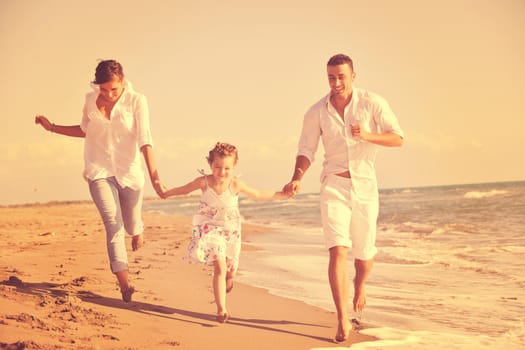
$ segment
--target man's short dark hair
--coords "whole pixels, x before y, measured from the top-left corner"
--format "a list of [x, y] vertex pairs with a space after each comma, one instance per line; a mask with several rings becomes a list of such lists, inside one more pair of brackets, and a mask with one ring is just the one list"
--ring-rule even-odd
[[344, 64], [348, 64], [352, 70], [353, 72], [353, 63], [352, 59], [348, 56], [344, 54], [336, 54], [330, 58], [327, 64], [327, 66], [335, 66]]

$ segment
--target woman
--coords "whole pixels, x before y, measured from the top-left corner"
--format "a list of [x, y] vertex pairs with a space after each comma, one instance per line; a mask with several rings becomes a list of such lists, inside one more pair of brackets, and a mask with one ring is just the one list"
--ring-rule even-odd
[[143, 225], [141, 217], [144, 177], [140, 154], [143, 154], [152, 184], [157, 193], [162, 193], [165, 189], [159, 178], [152, 149], [152, 141], [149, 124], [149, 112], [146, 97], [134, 91], [130, 82], [125, 79], [121, 64], [114, 60], [104, 60], [98, 64], [92, 86], [94, 90], [86, 95], [82, 119], [80, 125], [69, 126], [57, 125], [49, 121], [45, 116], [37, 115], [34, 121], [48, 131], [67, 136], [85, 138], [84, 149], [84, 176], [88, 183], [91, 196], [100, 214], [105, 226], [108, 252], [111, 270], [117, 277], [123, 300], [127, 302], [131, 301], [134, 288], [128, 283], [128, 262], [125, 241], [126, 232], [132, 236], [132, 249], [136, 250], [143, 245]]

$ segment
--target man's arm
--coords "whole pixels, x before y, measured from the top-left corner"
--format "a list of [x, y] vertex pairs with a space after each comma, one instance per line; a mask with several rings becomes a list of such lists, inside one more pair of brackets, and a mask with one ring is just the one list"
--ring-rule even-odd
[[291, 181], [283, 187], [283, 192], [289, 195], [293, 195], [297, 194], [300, 190], [301, 182], [304, 175], [310, 166], [311, 164], [310, 160], [306, 157], [302, 155], [298, 155], [296, 159], [293, 175]]
[[351, 126], [351, 133], [354, 138], [365, 141], [373, 143], [379, 145], [389, 147], [400, 147], [403, 143], [403, 137], [393, 132], [377, 133], [369, 133], [359, 127], [361, 126], [356, 124]]

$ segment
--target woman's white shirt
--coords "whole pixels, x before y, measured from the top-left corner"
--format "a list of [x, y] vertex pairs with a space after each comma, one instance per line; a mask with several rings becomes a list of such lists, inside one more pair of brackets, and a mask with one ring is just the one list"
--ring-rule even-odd
[[96, 102], [99, 92], [98, 85], [92, 84], [94, 90], [86, 95], [80, 127], [85, 134], [84, 155], [84, 177], [88, 180], [93, 180], [115, 176], [119, 184], [124, 187], [129, 187], [135, 190], [142, 188], [144, 184], [144, 172], [141, 157], [140, 148], [145, 145], [153, 145], [150, 128], [149, 111], [146, 97], [134, 91], [130, 82], [124, 80], [124, 91], [112, 109], [109, 120], [105, 118], [98, 108]]

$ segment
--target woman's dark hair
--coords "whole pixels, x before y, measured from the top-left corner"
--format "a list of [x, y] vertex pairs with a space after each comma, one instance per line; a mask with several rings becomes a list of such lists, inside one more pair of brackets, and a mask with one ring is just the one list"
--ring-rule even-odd
[[96, 68], [94, 84], [102, 84], [110, 81], [116, 77], [122, 80], [124, 77], [123, 69], [121, 64], [115, 60], [104, 60], [100, 61]]

